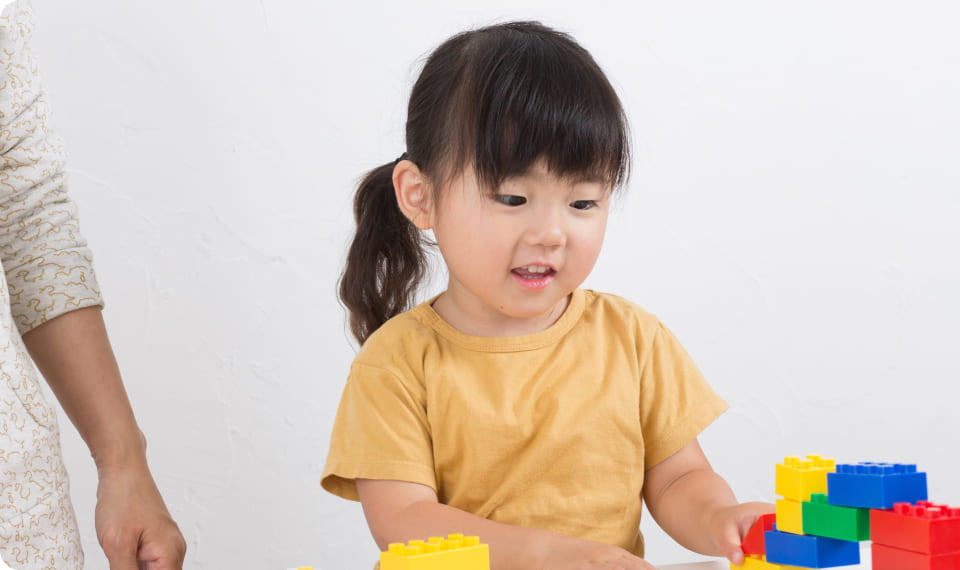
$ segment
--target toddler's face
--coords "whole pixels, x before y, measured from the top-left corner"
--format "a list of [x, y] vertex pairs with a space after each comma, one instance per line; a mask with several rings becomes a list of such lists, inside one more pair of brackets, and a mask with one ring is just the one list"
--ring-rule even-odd
[[470, 168], [445, 190], [433, 218], [434, 234], [450, 273], [448, 290], [441, 299], [445, 311], [437, 310], [446, 318], [454, 311], [451, 324], [470, 334], [489, 336], [513, 336], [541, 331], [562, 313], [568, 295], [582, 283], [593, 268], [600, 251], [608, 217], [611, 188], [601, 181], [560, 178], [548, 171], [544, 164], [538, 162], [526, 175], [507, 179], [493, 195], [480, 189]]

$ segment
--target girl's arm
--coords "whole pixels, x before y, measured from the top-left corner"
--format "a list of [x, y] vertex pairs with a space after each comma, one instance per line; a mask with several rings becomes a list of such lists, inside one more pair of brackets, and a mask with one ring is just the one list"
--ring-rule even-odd
[[23, 337], [28, 350], [62, 406], [88, 446], [98, 468], [99, 482], [97, 494], [96, 523], [98, 538], [112, 567], [135, 567], [137, 560], [150, 562], [149, 568], [160, 570], [179, 570], [182, 566], [186, 546], [178, 528], [170, 516], [148, 468], [145, 452], [145, 441], [132, 412], [108, 338], [99, 307], [89, 307], [65, 313], [30, 330]]
[[358, 479], [356, 483], [367, 521], [374, 538], [381, 550], [386, 550], [390, 542], [399, 542], [457, 533], [479, 536], [483, 543], [490, 544], [491, 570], [531, 570], [542, 569], [557, 570], [598, 568], [632, 570], [653, 570], [653, 566], [622, 549], [608, 545], [579, 539], [544, 530], [510, 525], [488, 520], [438, 502], [437, 494], [429, 487], [415, 483], [387, 480]]
[[645, 475], [643, 495], [648, 509], [661, 528], [684, 547], [705, 555], [722, 556], [739, 565], [743, 560], [741, 545], [742, 539], [759, 515], [775, 511], [772, 504], [759, 502], [739, 504], [727, 482], [713, 470], [695, 438], [679, 451], [646, 471]]

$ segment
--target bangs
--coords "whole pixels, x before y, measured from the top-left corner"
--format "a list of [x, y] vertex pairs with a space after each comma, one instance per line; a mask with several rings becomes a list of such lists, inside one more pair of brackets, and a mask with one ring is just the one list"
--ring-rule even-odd
[[464, 47], [466, 59], [447, 119], [448, 175], [459, 175], [465, 166], [471, 165], [482, 187], [492, 191], [509, 177], [523, 175], [538, 161], [543, 161], [549, 171], [558, 176], [599, 180], [612, 187], [621, 187], [628, 179], [630, 155], [627, 122], [619, 98], [594, 59], [569, 36], [546, 28], [536, 23], [518, 23], [499, 27], [497, 34], [476, 33]]

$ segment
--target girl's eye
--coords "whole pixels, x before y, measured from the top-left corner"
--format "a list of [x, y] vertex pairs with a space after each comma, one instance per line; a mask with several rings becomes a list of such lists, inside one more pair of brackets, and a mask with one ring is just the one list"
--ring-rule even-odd
[[597, 202], [593, 200], [579, 200], [571, 203], [571, 207], [578, 210], [588, 210], [597, 207]]
[[497, 194], [494, 198], [499, 202], [505, 205], [510, 206], [519, 206], [525, 204], [527, 200], [524, 197], [511, 195], [501, 195]]

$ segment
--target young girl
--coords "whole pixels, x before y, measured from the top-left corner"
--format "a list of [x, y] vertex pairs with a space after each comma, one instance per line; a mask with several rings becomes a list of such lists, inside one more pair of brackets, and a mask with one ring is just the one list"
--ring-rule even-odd
[[[612, 195], [626, 180], [629, 160], [628, 129], [619, 98], [591, 56], [570, 37], [536, 23], [508, 23], [455, 35], [432, 53], [411, 93], [406, 130], [406, 153], [367, 174], [354, 199], [357, 229], [340, 285], [340, 297], [349, 310], [352, 330], [362, 347], [353, 364], [336, 419], [322, 484], [329, 492], [360, 502], [378, 545], [456, 532], [478, 535], [489, 544], [494, 569], [649, 568], [638, 528], [643, 500], [659, 524], [680, 543], [695, 551], [741, 562], [740, 540], [759, 514], [773, 510], [767, 503], [738, 504], [727, 484], [712, 471], [695, 438], [727, 405], [711, 390], [674, 336], [653, 316], [621, 297], [580, 289], [600, 253]], [[423, 230], [432, 230], [450, 275], [446, 291], [409, 310], [426, 267]]]

